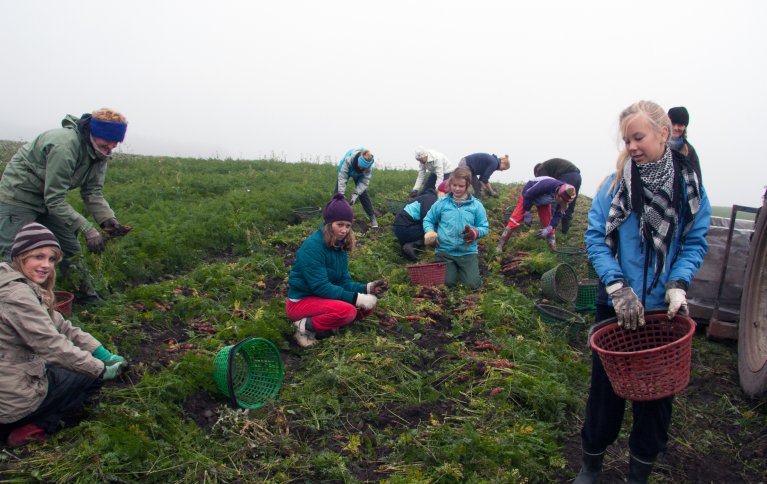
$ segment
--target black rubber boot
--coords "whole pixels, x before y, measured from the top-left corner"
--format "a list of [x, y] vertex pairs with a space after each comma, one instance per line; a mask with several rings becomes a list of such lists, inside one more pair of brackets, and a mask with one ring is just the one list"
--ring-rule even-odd
[[628, 482], [630, 484], [643, 484], [648, 482], [649, 476], [652, 471], [655, 462], [647, 462], [639, 459], [631, 454], [630, 458]]
[[604, 453], [596, 454], [591, 454], [583, 451], [582, 458], [582, 465], [580, 471], [573, 484], [596, 484], [603, 465]]

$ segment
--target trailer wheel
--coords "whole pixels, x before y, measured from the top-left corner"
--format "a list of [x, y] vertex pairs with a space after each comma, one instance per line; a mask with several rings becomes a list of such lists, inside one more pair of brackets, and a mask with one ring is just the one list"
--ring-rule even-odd
[[758, 397], [767, 394], [767, 207], [767, 198], [764, 198], [762, 206], [757, 215], [755, 230], [752, 237], [746, 269], [741, 301], [738, 343], [738, 365], [740, 384], [744, 392], [751, 397]]

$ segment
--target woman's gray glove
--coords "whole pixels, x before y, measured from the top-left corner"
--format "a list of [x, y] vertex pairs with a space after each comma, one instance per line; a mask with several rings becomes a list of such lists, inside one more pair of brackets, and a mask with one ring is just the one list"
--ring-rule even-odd
[[98, 254], [103, 252], [105, 247], [104, 239], [98, 230], [94, 228], [90, 228], [85, 234], [87, 248], [90, 252]]
[[637, 328], [645, 325], [644, 314], [644, 309], [638, 297], [631, 287], [627, 285], [623, 285], [623, 287], [611, 290], [608, 286], [608, 294], [611, 295], [614, 308], [616, 313], [618, 326], [628, 330], [636, 330]]

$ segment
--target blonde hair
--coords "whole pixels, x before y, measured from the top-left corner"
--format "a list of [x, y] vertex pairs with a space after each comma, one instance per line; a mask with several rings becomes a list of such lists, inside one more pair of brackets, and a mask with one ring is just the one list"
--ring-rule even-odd
[[499, 169], [503, 171], [504, 170], [508, 169], [510, 166], [510, 161], [509, 156], [510, 155], [506, 154], [504, 156], [500, 157], [499, 162]]
[[[623, 110], [619, 116], [619, 130], [621, 138], [625, 138], [627, 128], [629, 123], [641, 116], [645, 118], [652, 129], [660, 135], [663, 131], [663, 127], [667, 129], [667, 133], [671, 133], [671, 122], [665, 110], [659, 105], [651, 101], [643, 100], [635, 103]], [[616, 161], [616, 174], [610, 186], [610, 190], [614, 189], [630, 157], [625, 141]]]
[[[331, 248], [335, 248], [336, 239], [335, 235], [332, 229], [332, 223], [326, 223], [323, 227], [323, 239], [326, 245]], [[352, 251], [355, 245], [356, 241], [353, 231], [350, 229], [343, 241], [342, 249], [348, 252]]]
[[104, 121], [111, 122], [127, 123], [126, 117], [117, 111], [110, 108], [102, 108], [92, 112], [92, 116], [97, 119]]
[[[52, 308], [55, 302], [55, 296], [53, 290], [55, 286], [56, 278], [56, 272], [54, 268], [50, 273], [47, 279], [41, 284], [37, 284], [42, 290], [42, 304], [47, 307], [50, 314], [52, 315]], [[12, 259], [11, 266], [17, 271], [23, 274], [23, 263], [29, 258], [38, 254], [43, 247], [30, 250], [17, 255]], [[53, 251], [56, 259], [55, 262], [57, 264], [63, 259], [63, 254], [61, 250], [54, 246], [45, 246]]]

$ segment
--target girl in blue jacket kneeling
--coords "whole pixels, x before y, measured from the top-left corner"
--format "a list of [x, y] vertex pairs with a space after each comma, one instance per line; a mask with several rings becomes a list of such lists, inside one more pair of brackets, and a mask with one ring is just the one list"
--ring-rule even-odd
[[472, 289], [478, 289], [482, 284], [479, 268], [477, 239], [487, 235], [489, 228], [486, 211], [482, 203], [468, 192], [472, 176], [471, 171], [465, 168], [457, 168], [451, 175], [449, 184], [450, 193], [436, 202], [426, 215], [423, 222], [425, 245], [435, 246], [435, 261], [447, 262], [445, 285], [452, 286], [460, 282]]
[[382, 280], [366, 283], [353, 282], [348, 270], [348, 254], [354, 246], [355, 240], [351, 227], [353, 220], [353, 209], [341, 193], [336, 193], [323, 210], [324, 225], [305, 240], [299, 249], [288, 280], [289, 287], [286, 302], [286, 312], [296, 329], [295, 338], [300, 347], [314, 346], [318, 339], [331, 335], [334, 330], [347, 325], [372, 313], [377, 303], [377, 297], [383, 295], [388, 288], [388, 284]]

